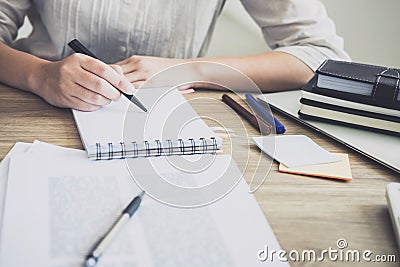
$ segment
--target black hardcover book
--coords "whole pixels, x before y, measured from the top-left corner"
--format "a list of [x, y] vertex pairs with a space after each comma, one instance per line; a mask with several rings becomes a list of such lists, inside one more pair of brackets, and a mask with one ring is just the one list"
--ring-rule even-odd
[[316, 120], [329, 121], [333, 123], [344, 124], [350, 127], [370, 129], [374, 131], [383, 132], [396, 135], [400, 135], [400, 111], [351, 101], [337, 98], [320, 94], [314, 89], [318, 78], [318, 73], [303, 88], [302, 97], [300, 100], [301, 106], [298, 112], [299, 116], [305, 119], [311, 119]]
[[317, 94], [328, 96], [350, 101], [392, 109], [400, 110], [400, 70], [395, 68], [391, 68], [344, 61], [326, 60], [317, 70], [311, 86], [311, 91]]

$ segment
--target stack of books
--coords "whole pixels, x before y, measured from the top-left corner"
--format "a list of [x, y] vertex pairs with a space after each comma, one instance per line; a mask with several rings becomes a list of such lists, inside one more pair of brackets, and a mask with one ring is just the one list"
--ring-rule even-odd
[[353, 127], [359, 127], [391, 134], [400, 135], [400, 71], [399, 69], [349, 62], [330, 60], [326, 60], [318, 69], [315, 76], [302, 89], [301, 106], [299, 112], [299, 116], [306, 119], [329, 121], [336, 123], [350, 125]]

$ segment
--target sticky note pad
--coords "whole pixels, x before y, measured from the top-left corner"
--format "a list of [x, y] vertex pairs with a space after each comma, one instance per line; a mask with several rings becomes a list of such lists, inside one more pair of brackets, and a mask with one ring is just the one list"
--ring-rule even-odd
[[279, 171], [282, 172], [297, 174], [311, 176], [315, 176], [319, 177], [346, 180], [352, 180], [351, 170], [348, 155], [340, 153], [331, 153], [340, 158], [340, 161], [331, 163], [320, 164], [303, 166], [295, 167], [290, 168], [281, 163], [279, 166]]
[[293, 167], [317, 164], [336, 162], [340, 160], [338, 157], [332, 154], [318, 145], [305, 135], [282, 135], [280, 136], [269, 136], [253, 137], [253, 139], [259, 148], [264, 152], [279, 162], [284, 164], [290, 168]]

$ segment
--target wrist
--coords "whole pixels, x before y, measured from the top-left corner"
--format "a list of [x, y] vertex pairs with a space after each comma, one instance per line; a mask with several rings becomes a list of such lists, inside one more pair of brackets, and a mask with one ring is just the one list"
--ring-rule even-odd
[[43, 90], [46, 85], [45, 81], [47, 76], [47, 72], [48, 67], [51, 63], [50, 61], [42, 60], [44, 59], [39, 59], [34, 65], [29, 72], [27, 78], [27, 89], [33, 93], [41, 96], [41, 94]]

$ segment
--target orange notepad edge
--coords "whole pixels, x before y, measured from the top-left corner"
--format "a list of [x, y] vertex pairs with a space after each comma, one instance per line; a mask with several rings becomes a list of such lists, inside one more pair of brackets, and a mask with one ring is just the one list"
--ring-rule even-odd
[[282, 172], [302, 175], [318, 177], [336, 179], [345, 180], [347, 181], [352, 180], [352, 176], [350, 166], [349, 159], [347, 154], [339, 153], [332, 153], [341, 159], [340, 161], [331, 163], [323, 164], [311, 165], [289, 168], [280, 162], [279, 171]]

